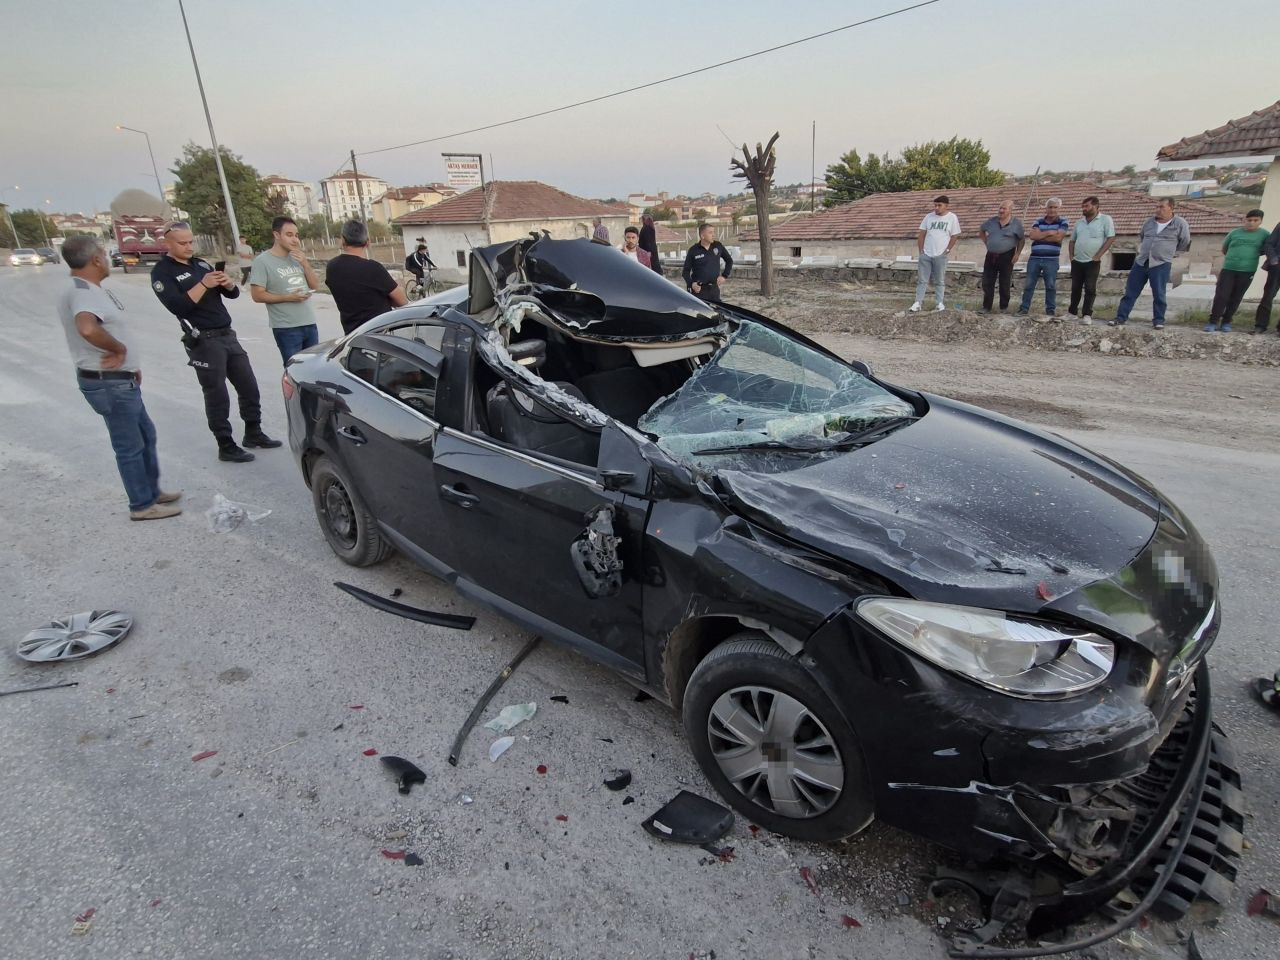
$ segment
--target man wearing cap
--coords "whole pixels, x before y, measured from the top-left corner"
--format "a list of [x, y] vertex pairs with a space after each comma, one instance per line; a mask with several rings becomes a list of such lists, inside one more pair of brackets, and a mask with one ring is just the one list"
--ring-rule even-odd
[[89, 405], [105, 421], [118, 468], [127, 495], [131, 520], [163, 519], [181, 514], [181, 509], [172, 505], [182, 493], [164, 491], [160, 488], [156, 430], [145, 409], [141, 393], [141, 369], [135, 343], [126, 324], [123, 303], [101, 283], [111, 271], [109, 257], [98, 240], [85, 234], [67, 238], [60, 253], [70, 269], [72, 282], [60, 298], [59, 313], [76, 371], [79, 388]]
[[281, 441], [272, 439], [262, 431], [259, 389], [248, 357], [231, 327], [231, 318], [222, 300], [238, 298], [240, 290], [224, 271], [215, 271], [208, 262], [193, 255], [194, 239], [189, 224], [180, 221], [167, 224], [163, 236], [169, 252], [155, 265], [151, 273], [152, 287], [163, 306], [177, 317], [183, 332], [182, 341], [202, 389], [208, 425], [218, 445], [220, 461], [251, 462], [255, 456], [236, 444], [229, 419], [230, 405], [226, 384], [229, 380], [238, 395], [240, 415], [245, 425], [243, 441], [245, 447], [269, 448], [281, 446]]

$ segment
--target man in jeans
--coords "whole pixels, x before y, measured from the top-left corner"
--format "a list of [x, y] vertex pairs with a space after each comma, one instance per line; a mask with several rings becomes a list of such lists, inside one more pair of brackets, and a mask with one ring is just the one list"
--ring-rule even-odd
[[285, 216], [277, 216], [272, 223], [274, 245], [254, 259], [250, 274], [250, 291], [253, 301], [267, 305], [269, 325], [285, 365], [294, 354], [318, 343], [318, 331], [314, 311], [309, 299], [320, 282], [302, 248], [295, 221]]
[[934, 199], [934, 210], [922, 220], [917, 236], [918, 258], [918, 279], [914, 301], [909, 310], [914, 313], [920, 310], [931, 278], [934, 285], [936, 297], [935, 311], [944, 311], [945, 275], [947, 256], [958, 241], [961, 231], [956, 214], [949, 212], [949, 196], [941, 195]]
[[986, 248], [982, 279], [983, 302], [980, 313], [989, 313], [992, 309], [997, 278], [999, 285], [1000, 310], [1005, 311], [1009, 306], [1012, 270], [1019, 257], [1024, 244], [1024, 229], [1020, 219], [1012, 215], [1013, 205], [1011, 201], [1005, 200], [1000, 203], [997, 215], [990, 218], [981, 225], [980, 232]]
[[1044, 278], [1046, 319], [1056, 317], [1056, 279], [1059, 268], [1061, 248], [1070, 227], [1069, 221], [1059, 216], [1062, 203], [1058, 197], [1048, 199], [1044, 216], [1038, 219], [1028, 232], [1032, 245], [1018, 314], [1024, 316], [1028, 314], [1037, 283]]
[[1172, 261], [1180, 253], [1189, 251], [1191, 243], [1190, 229], [1185, 219], [1174, 214], [1175, 202], [1172, 198], [1163, 198], [1157, 204], [1156, 213], [1145, 222], [1140, 232], [1139, 250], [1129, 273], [1125, 291], [1113, 320], [1109, 321], [1108, 326], [1124, 326], [1136, 301], [1149, 282], [1153, 298], [1153, 329], [1160, 330], [1164, 329], [1166, 312], [1166, 289], [1171, 272]]
[[1276, 224], [1264, 245], [1262, 269], [1267, 272], [1267, 278], [1259, 305], [1255, 314], [1255, 324], [1254, 333], [1265, 333], [1269, 326], [1273, 301], [1280, 286], [1280, 223]]
[[60, 298], [59, 311], [81, 392], [92, 409], [104, 419], [128, 500], [131, 520], [146, 520], [173, 517], [182, 512], [172, 504], [182, 496], [180, 492], [166, 492], [160, 489], [156, 431], [142, 401], [140, 362], [126, 326], [123, 305], [101, 282], [110, 274], [110, 259], [97, 239], [83, 235], [68, 238], [60, 253], [70, 268], [72, 283]]
[[1097, 282], [1103, 258], [1115, 241], [1115, 230], [1112, 218], [1106, 214], [1101, 214], [1099, 200], [1095, 195], [1082, 200], [1082, 218], [1077, 220], [1070, 234], [1069, 251], [1071, 278], [1071, 292], [1068, 313], [1073, 317], [1078, 316], [1083, 291], [1082, 322], [1086, 325], [1092, 324], [1092, 312], [1095, 299]]

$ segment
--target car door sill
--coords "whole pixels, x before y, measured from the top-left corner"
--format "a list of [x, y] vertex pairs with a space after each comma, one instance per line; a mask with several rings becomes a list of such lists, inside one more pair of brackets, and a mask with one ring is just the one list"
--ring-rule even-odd
[[381, 521], [376, 521], [380, 531], [392, 544], [395, 548], [434, 576], [450, 584], [455, 584], [457, 580], [457, 572], [391, 528]]

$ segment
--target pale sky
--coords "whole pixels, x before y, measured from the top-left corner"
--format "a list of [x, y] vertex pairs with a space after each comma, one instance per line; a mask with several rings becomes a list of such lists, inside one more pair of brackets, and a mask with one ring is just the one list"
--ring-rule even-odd
[[[742, 189], [726, 170], [732, 150], [716, 124], [738, 143], [779, 133], [777, 183], [801, 182], [809, 177], [811, 122], [816, 121], [817, 173], [851, 147], [866, 155], [956, 134], [984, 140], [996, 166], [1009, 171], [1150, 165], [1159, 146], [1266, 106], [1280, 97], [1280, 7], [1276, 0], [1083, 0], [1052, 4], [1013, 0], [944, 0], [936, 5], [679, 81], [566, 112], [448, 141], [358, 159], [361, 169], [400, 185], [444, 179], [441, 150], [483, 152], [499, 179], [537, 179], [585, 196], [624, 196], [631, 191], [726, 192]], [[187, 11], [219, 140], [259, 170], [314, 182], [339, 168], [347, 150], [366, 151], [519, 116], [708, 64], [894, 9], [908, 0], [829, 0], [623, 3], [581, 0], [470, 3], [396, 0], [187, 0]], [[122, 188], [155, 189], [143, 137], [115, 130], [117, 122], [149, 131], [163, 180], [185, 141], [210, 144], [175, 1], [0, 0], [0, 103], [0, 187], [11, 204], [66, 211], [103, 209]]]

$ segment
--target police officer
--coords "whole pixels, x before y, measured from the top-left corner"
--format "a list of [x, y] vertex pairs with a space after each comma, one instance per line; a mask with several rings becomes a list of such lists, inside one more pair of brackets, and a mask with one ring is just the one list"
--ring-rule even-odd
[[167, 224], [163, 236], [169, 252], [151, 271], [152, 286], [161, 303], [178, 318], [183, 332], [182, 341], [203, 392], [208, 425], [218, 444], [220, 461], [251, 462], [255, 456], [236, 444], [229, 419], [230, 405], [225, 381], [230, 381], [238, 395], [240, 415], [245, 424], [244, 447], [279, 448], [282, 443], [269, 437], [262, 431], [259, 389], [247, 355], [231, 327], [231, 319], [222, 298], [237, 298], [240, 292], [230, 277], [193, 255], [194, 238], [189, 224], [181, 222]]
[[702, 222], [698, 227], [699, 241], [692, 246], [687, 253], [683, 268], [682, 275], [689, 291], [705, 301], [717, 302], [721, 300], [720, 287], [730, 275], [733, 264], [732, 258], [724, 246], [715, 237], [715, 227]]

